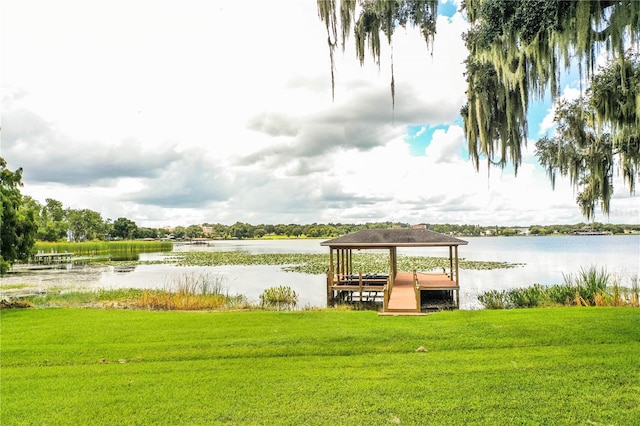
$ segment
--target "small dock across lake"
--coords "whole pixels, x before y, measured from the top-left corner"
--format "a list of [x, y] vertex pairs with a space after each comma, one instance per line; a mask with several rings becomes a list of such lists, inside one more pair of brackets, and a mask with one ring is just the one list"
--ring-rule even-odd
[[60, 253], [56, 252], [46, 253], [41, 252], [33, 255], [33, 262], [39, 264], [46, 264], [59, 263], [70, 262], [73, 256], [73, 253], [67, 252]]

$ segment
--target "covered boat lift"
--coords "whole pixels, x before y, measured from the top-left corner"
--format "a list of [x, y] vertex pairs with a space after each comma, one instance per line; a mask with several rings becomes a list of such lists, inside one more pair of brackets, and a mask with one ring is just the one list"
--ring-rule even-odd
[[[372, 229], [364, 230], [322, 242], [320, 245], [330, 247], [330, 263], [327, 273], [327, 302], [328, 306], [339, 300], [361, 301], [382, 301], [384, 313], [420, 313], [422, 305], [422, 293], [430, 291], [446, 292], [450, 295], [455, 307], [459, 307], [459, 267], [458, 246], [469, 244], [465, 241], [422, 228], [411, 228], [407, 229]], [[441, 272], [398, 271], [398, 247], [449, 247], [449, 269]], [[389, 250], [389, 274], [353, 273], [353, 250]]]

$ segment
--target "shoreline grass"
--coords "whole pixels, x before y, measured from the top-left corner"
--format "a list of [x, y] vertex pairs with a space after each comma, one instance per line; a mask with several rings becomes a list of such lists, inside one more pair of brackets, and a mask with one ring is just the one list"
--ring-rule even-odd
[[63, 252], [72, 253], [75, 255], [90, 255], [110, 253], [121, 253], [125, 252], [132, 253], [165, 252], [170, 252], [173, 248], [173, 243], [164, 241], [149, 241], [127, 240], [119, 241], [96, 241], [74, 242], [53, 242], [37, 241], [34, 246], [34, 252]]
[[485, 309], [504, 309], [561, 306], [623, 306], [640, 307], [640, 279], [637, 274], [628, 277], [628, 286], [623, 285], [623, 280], [619, 275], [608, 272], [606, 268], [598, 268], [593, 266], [588, 268], [581, 268], [576, 274], [563, 274], [565, 284], [557, 284], [550, 286], [545, 286], [538, 284], [526, 287], [503, 290], [489, 290], [478, 295], [478, 300]]
[[22, 298], [23, 301], [39, 308], [66, 307], [137, 309], [148, 310], [231, 310], [252, 308], [245, 295], [232, 295], [224, 285], [222, 277], [206, 274], [183, 274], [176, 277], [162, 289], [143, 289], [139, 288], [107, 289], [101, 288], [92, 290], [86, 289], [60, 290]]
[[636, 308], [575, 308], [498, 311], [452, 311], [421, 317], [381, 317], [371, 312], [329, 311], [206, 313], [79, 309], [6, 310], [0, 317], [2, 378], [0, 416], [1, 424], [291, 424], [634, 424], [640, 416], [640, 311]]

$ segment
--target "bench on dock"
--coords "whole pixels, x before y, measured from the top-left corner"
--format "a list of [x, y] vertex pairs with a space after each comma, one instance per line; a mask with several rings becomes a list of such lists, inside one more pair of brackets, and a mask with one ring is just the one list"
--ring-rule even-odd
[[346, 299], [350, 301], [354, 301], [354, 292], [358, 297], [358, 301], [374, 301], [382, 297], [382, 295], [388, 283], [388, 276], [380, 274], [358, 274], [360, 275], [351, 274], [349, 275], [334, 275], [333, 281], [329, 289], [334, 293], [334, 297]]

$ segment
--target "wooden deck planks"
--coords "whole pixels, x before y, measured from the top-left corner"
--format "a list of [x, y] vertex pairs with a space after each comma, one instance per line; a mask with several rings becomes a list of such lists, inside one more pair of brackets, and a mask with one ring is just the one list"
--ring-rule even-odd
[[[398, 273], [393, 286], [387, 307], [387, 312], [391, 313], [396, 312], [403, 312], [408, 313], [421, 311], [417, 304], [416, 295], [412, 273]], [[421, 290], [453, 290], [457, 291], [459, 288], [456, 282], [450, 279], [448, 275], [444, 273], [417, 273], [418, 285]]]
[[418, 312], [416, 296], [413, 281], [413, 275], [410, 273], [398, 273], [396, 276], [387, 307], [387, 312]]
[[447, 274], [443, 273], [417, 273], [418, 280], [418, 284], [421, 289], [430, 290], [453, 290], [458, 289], [457, 283], [450, 278]]
[[[414, 275], [410, 272], [401, 272], [396, 275], [395, 279], [385, 311], [385, 313], [394, 314], [406, 314], [419, 313], [421, 308], [418, 304], [416, 292], [414, 285]], [[360, 280], [350, 279], [340, 279], [336, 276], [334, 276], [333, 284], [329, 286], [331, 293], [330, 298], [336, 297], [335, 293], [346, 292], [357, 295], [360, 301], [365, 300], [364, 295], [368, 301], [371, 296], [371, 292], [375, 292], [374, 300], [378, 293], [383, 293], [384, 287], [382, 284], [384, 280], [367, 280], [375, 285], [360, 285]], [[417, 273], [418, 284], [419, 290], [440, 290], [453, 291], [455, 295], [455, 305], [459, 304], [458, 294], [459, 286], [445, 273]]]

